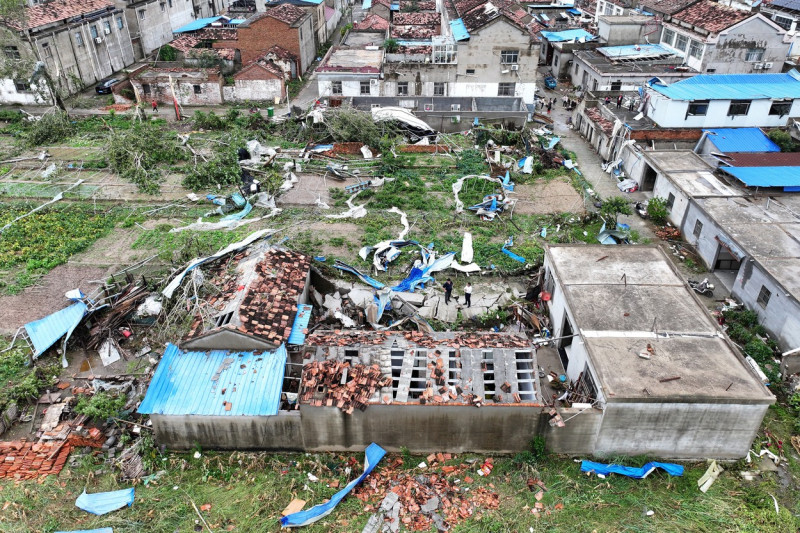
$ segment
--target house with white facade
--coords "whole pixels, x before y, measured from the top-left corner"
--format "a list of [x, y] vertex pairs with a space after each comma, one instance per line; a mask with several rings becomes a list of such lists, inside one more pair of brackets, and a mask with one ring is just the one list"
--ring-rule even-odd
[[115, 5], [124, 11], [135, 52], [137, 58], [141, 58], [150, 54], [173, 39], [173, 32], [179, 28], [193, 21], [195, 17], [192, 3], [185, 0], [114, 0]]
[[669, 84], [656, 79], [649, 82], [644, 88], [645, 114], [661, 128], [726, 128], [749, 127], [785, 127], [791, 118], [800, 115], [800, 73], [793, 70], [783, 74], [703, 74]]
[[659, 44], [673, 49], [683, 56], [687, 66], [700, 73], [721, 73], [780, 72], [789, 51], [791, 40], [784, 29], [763, 15], [734, 9], [709, 0], [700, 0], [665, 19]]

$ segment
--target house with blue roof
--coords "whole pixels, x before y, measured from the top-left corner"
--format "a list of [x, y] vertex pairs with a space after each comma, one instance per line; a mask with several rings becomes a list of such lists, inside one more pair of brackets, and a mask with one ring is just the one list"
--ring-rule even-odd
[[597, 48], [600, 44], [598, 37], [581, 28], [558, 31], [541, 31], [540, 63], [550, 66], [555, 77], [562, 78], [568, 74], [575, 51], [592, 49]]
[[790, 117], [797, 116], [800, 111], [800, 73], [793, 70], [787, 73], [775, 74], [703, 74], [668, 84], [657, 78], [649, 80], [644, 89], [645, 115], [662, 128], [707, 128], [782, 127], [787, 125]]

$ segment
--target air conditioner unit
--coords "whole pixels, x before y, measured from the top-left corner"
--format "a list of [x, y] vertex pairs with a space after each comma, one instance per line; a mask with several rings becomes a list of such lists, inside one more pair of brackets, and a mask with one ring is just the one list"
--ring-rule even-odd
[[111, 30], [108, 28], [104, 28], [104, 32], [107, 36], [108, 35], [111, 33]]
[[519, 69], [519, 65], [517, 64], [512, 64], [510, 68], [513, 71], [518, 71]]
[[435, 111], [434, 110], [434, 105], [432, 104], [424, 104], [424, 111], [429, 112]]
[[102, 37], [97, 37], [96, 36], [95, 41], [97, 44], [101, 44], [103, 41]]
[[460, 104], [451, 104], [451, 111], [460, 111]]
[[754, 63], [753, 65], [753, 69], [755, 70], [759, 70], [763, 69], [764, 65], [763, 63]]
[[770, 69], [773, 67], [773, 63], [771, 62], [767, 62], [763, 64], [763, 68], [766, 69]]

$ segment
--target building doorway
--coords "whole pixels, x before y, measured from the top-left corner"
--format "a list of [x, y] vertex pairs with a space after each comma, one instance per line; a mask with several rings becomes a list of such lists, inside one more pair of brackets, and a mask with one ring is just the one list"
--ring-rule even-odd
[[645, 168], [640, 188], [641, 191], [646, 192], [652, 192], [654, 189], [655, 183], [657, 176], [656, 170], [649, 165], [645, 163]]

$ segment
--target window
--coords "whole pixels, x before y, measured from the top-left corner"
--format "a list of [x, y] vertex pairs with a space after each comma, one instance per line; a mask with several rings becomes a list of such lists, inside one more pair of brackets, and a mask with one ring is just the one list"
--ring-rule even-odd
[[675, 32], [672, 30], [665, 28], [663, 32], [661, 42], [662, 42], [671, 46], [673, 45], [674, 40], [675, 36]]
[[92, 38], [95, 39], [98, 37], [98, 31], [96, 26], [95, 25], [91, 25], [90, 27], [89, 25], [90, 33]]
[[142, 91], [144, 94], [145, 95], [150, 95], [151, 93], [151, 86], [148, 84], [142, 84]]
[[703, 51], [703, 47], [701, 43], [692, 39], [689, 46], [689, 56], [699, 59], [702, 57]]
[[687, 36], [679, 34], [678, 34], [676, 39], [675, 48], [681, 51], [685, 51], [689, 40]]
[[675, 198], [675, 197], [673, 193], [669, 193], [667, 198], [666, 205], [667, 210], [671, 210], [674, 204]]
[[146, 10], [144, 9], [140, 9], [138, 12], [140, 21], [141, 20], [144, 20], [146, 15]]
[[621, 89], [621, 80], [616, 80], [611, 83], [610, 88], [611, 91], [620, 91]]
[[789, 114], [792, 104], [792, 100], [779, 100], [773, 102], [769, 111], [769, 115], [776, 115], [781, 117], [785, 115]]
[[732, 100], [730, 104], [727, 116], [743, 116], [748, 114], [751, 101], [749, 100]]
[[693, 235], [698, 238], [699, 238], [702, 232], [703, 225], [701, 221], [697, 219], [693, 230]]
[[778, 25], [784, 29], [790, 30], [792, 25], [793, 19], [777, 15], [773, 15], [772, 20]]
[[74, 37], [75, 35], [75, 41], [78, 46], [84, 46], [84, 40], [81, 32], [75, 32]]
[[466, 69], [466, 74], [469, 75], [474, 75], [475, 73], [475, 69]]
[[111, 25], [110, 21], [106, 20], [105, 22], [104, 20], [104, 30], [105, 34], [110, 34], [111, 32]]
[[613, 9], [612, 5], [607, 3], [606, 5], [605, 3], [604, 14], [605, 15], [613, 15]]
[[193, 86], [193, 91], [195, 95], [203, 94], [202, 93], [202, 89], [201, 85], [196, 84], [194, 85]]
[[713, 68], [706, 69], [705, 73], [715, 73], [716, 71], [716, 69], [714, 68]]
[[122, 29], [124, 26], [123, 22], [123, 18], [120, 16], [116, 18], [116, 20], [118, 29]]
[[342, 81], [333, 81], [332, 84], [332, 94], [335, 95], [342, 95], [343, 93]]
[[29, 92], [31, 89], [31, 87], [27, 80], [14, 80], [14, 82], [15, 88], [17, 92]]
[[4, 49], [4, 53], [8, 58], [13, 59], [19, 59], [21, 58], [18, 47], [16, 46], [5, 46]]
[[762, 308], [766, 308], [771, 297], [771, 291], [762, 285], [759, 294], [757, 298], [757, 302]]
[[363, 95], [369, 95], [370, 93], [370, 82], [368, 81], [361, 81], [360, 84], [360, 94]]
[[748, 48], [746, 54], [745, 61], [750, 62], [755, 62], [762, 61], [765, 53], [765, 49], [761, 48]]
[[434, 82], [433, 87], [433, 96], [444, 96], [445, 94], [445, 83], [443, 82]]
[[515, 82], [503, 82], [499, 83], [498, 90], [498, 96], [514, 96], [515, 88]]
[[519, 54], [519, 50], [502, 50], [501, 53], [501, 63], [505, 64], [509, 64], [518, 63]]
[[407, 82], [398, 82], [397, 85], [397, 95], [400, 96], [407, 96], [409, 93], [409, 83]]
[[160, 8], [161, 12], [165, 12], [166, 8], [166, 4], [163, 2], [160, 3]]
[[703, 100], [701, 101], [693, 101], [689, 103], [688, 109], [687, 116], [705, 116], [707, 113], [709, 104], [709, 100]]
[[170, 8], [174, 7], [173, 6], [173, 0], [168, 0], [169, 9]]
[[42, 43], [41, 47], [42, 49], [42, 54], [44, 58], [51, 58], [52, 56], [52, 51], [49, 46], [49, 43]]

